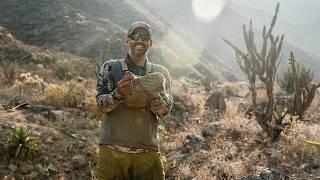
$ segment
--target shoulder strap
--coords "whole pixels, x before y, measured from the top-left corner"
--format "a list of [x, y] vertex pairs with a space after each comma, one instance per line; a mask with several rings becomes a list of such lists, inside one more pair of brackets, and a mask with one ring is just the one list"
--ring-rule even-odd
[[115, 83], [116, 83], [122, 79], [123, 75], [123, 71], [121, 63], [121, 60], [111, 60], [109, 61], [111, 64], [111, 73], [114, 79]]
[[146, 66], [146, 71], [147, 73], [151, 73], [153, 68], [153, 64], [151, 62], [147, 61]]
[[124, 59], [119, 59], [121, 60], [117, 60], [120, 62], [122, 69], [122, 71], [128, 71], [128, 67], [127, 64]]

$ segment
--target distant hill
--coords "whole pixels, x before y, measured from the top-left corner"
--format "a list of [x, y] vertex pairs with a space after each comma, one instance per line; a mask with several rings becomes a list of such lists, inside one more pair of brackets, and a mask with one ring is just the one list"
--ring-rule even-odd
[[[261, 35], [261, 24], [269, 25], [271, 22], [273, 14], [269, 14], [261, 10], [254, 9], [250, 6], [245, 7], [228, 2], [224, 9], [218, 18], [209, 23], [204, 23], [199, 21], [194, 17], [191, 6], [191, 0], [178, 0], [174, 1], [166, 0], [147, 0], [146, 2], [151, 6], [158, 10], [155, 12], [159, 14], [164, 18], [176, 26], [178, 30], [183, 31], [188, 36], [190, 36], [197, 40], [202, 47], [224, 61], [229, 67], [232, 67], [235, 72], [239, 72], [239, 69], [235, 61], [232, 49], [223, 42], [221, 38], [226, 38], [238, 46], [244, 48], [242, 25], [249, 23], [249, 19], [253, 19], [253, 23], [256, 33], [256, 40], [260, 39]], [[308, 33], [316, 35], [310, 26], [299, 26], [299, 28], [293, 28], [298, 27], [280, 18], [279, 18], [277, 22], [274, 34], [285, 34], [285, 42], [283, 46], [283, 56], [282, 69], [286, 67], [286, 60], [289, 56], [289, 52], [293, 51], [300, 62], [310, 67], [314, 70], [316, 79], [320, 79], [320, 59], [317, 54], [310, 52], [308, 47], [303, 43], [311, 42], [310, 38], [303, 39], [301, 34], [308, 32]], [[289, 24], [291, 25], [286, 29], [284, 28], [280, 29], [280, 28]], [[280, 4], [280, 14], [283, 7]], [[291, 26], [293, 30], [289, 32], [289, 28]], [[297, 38], [301, 40], [294, 43]], [[313, 37], [314, 41], [316, 41], [317, 37]], [[300, 33], [300, 38], [296, 35]], [[300, 30], [304, 28], [304, 32]], [[178, 9], [183, 8], [183, 11]], [[307, 36], [312, 38], [312, 35]]]
[[186, 73], [190, 75], [190, 70], [197, 71], [192, 65], [202, 63], [208, 59], [205, 58], [214, 58], [214, 62], [210, 61], [211, 65], [217, 67], [216, 74], [221, 77], [228, 74], [232, 74], [230, 70], [220, 59], [209, 56], [203, 56], [203, 51], [177, 31], [173, 30], [170, 24], [150, 10], [146, 9], [142, 4], [135, 1], [125, 0], [94, 0], [90, 1], [82, 0], [54, 0], [56, 1], [44, 0], [27, 1], [21, 0], [2, 0], [0, 3], [0, 23], [5, 27], [20, 40], [25, 43], [41, 47], [51, 48], [58, 51], [68, 52], [77, 55], [92, 58], [101, 58], [105, 59], [116, 58], [123, 58], [125, 51], [123, 40], [129, 25], [134, 21], [141, 20], [148, 22], [152, 26], [154, 37], [154, 48], [150, 51], [151, 56], [150, 60], [154, 62], [166, 65], [172, 70], [172, 74]]
[[[319, 45], [320, 37], [320, 16], [316, 15], [312, 16], [307, 14], [304, 14], [305, 8], [301, 7], [299, 13], [296, 13], [296, 16], [306, 20], [291, 19], [289, 12], [282, 12], [286, 10], [288, 11], [287, 3], [280, 2], [280, 10], [277, 25], [275, 30], [278, 32], [284, 32], [286, 36], [286, 40], [292, 44], [299, 47], [305, 51], [314, 53], [320, 55]], [[252, 5], [236, 4], [232, 4], [234, 10], [238, 12], [247, 19], [253, 19], [256, 27], [261, 27], [267, 22], [269, 22], [273, 15], [275, 9], [270, 13], [265, 10], [257, 9], [250, 7]], [[312, 6], [305, 3], [303, 3], [305, 7], [306, 6]], [[275, 8], [275, 2], [271, 7]], [[300, 3], [296, 2], [296, 4], [303, 4], [300, 1]], [[291, 14], [296, 11], [291, 10]], [[293, 7], [294, 9], [297, 7]], [[252, 18], [257, 17], [259, 18]], [[307, 18], [312, 17], [314, 18]]]

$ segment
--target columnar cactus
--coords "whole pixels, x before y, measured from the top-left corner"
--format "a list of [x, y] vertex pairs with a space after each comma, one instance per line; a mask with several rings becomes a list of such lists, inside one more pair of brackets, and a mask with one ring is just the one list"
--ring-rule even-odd
[[[246, 47], [246, 52], [242, 51], [230, 42], [228, 40], [224, 39], [225, 42], [232, 47], [235, 53], [237, 61], [241, 69], [247, 76], [250, 83], [250, 90], [252, 94], [252, 100], [254, 111], [255, 116], [257, 121], [262, 128], [266, 131], [268, 135], [275, 139], [277, 139], [282, 130], [282, 119], [284, 118], [284, 114], [273, 110], [273, 88], [276, 72], [280, 62], [279, 57], [283, 43], [284, 35], [278, 36], [275, 37], [272, 33], [272, 31], [275, 25], [279, 8], [279, 3], [278, 3], [270, 26], [268, 31], [264, 25], [262, 33], [263, 44], [260, 52], [255, 45], [254, 38], [254, 34], [252, 26], [252, 22], [250, 20], [250, 25], [248, 31], [245, 25], [243, 25], [244, 40]], [[256, 76], [258, 76], [261, 82], [265, 84], [268, 97], [268, 101], [265, 108], [258, 108], [256, 104], [256, 93], [255, 86]]]
[[302, 119], [304, 114], [304, 113], [311, 104], [313, 99], [315, 95], [316, 89], [320, 87], [320, 83], [316, 84], [312, 84], [312, 73], [310, 73], [310, 68], [307, 72], [302, 65], [301, 67], [300, 64], [296, 62], [295, 57], [294, 59], [294, 54], [291, 52], [290, 54], [289, 63], [291, 66], [292, 74], [291, 72], [293, 83], [293, 90], [294, 100], [293, 109], [291, 113], [298, 115], [300, 119]]

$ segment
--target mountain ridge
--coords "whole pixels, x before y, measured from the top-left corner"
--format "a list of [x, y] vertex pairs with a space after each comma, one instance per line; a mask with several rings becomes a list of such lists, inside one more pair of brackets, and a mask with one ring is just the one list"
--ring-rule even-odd
[[[44, 0], [30, 1], [26, 2], [21, 0], [5, 0], [0, 2], [0, 24], [2, 24], [20, 40], [25, 43], [41, 47], [51, 48], [58, 51], [68, 52], [77, 55], [97, 59], [123, 58], [126, 52], [124, 44], [124, 39], [128, 26], [133, 22], [139, 20], [147, 21], [152, 27], [154, 38], [154, 47], [150, 51], [150, 58], [153, 62], [165, 65], [175, 74], [182, 69], [185, 73], [188, 69], [192, 71], [197, 71], [193, 65], [201, 62], [204, 58], [201, 51], [187, 42], [185, 38], [180, 36], [178, 31], [172, 30], [170, 24], [165, 21], [148, 10], [140, 3], [134, 1], [124, 0], [119, 1], [113, 0], [109, 1], [95, 0], [90, 2], [83, 0], [76, 1], [74, 0], [61, 1], [63, 0], [50, 1]], [[225, 73], [218, 70], [216, 74], [222, 78]], [[229, 73], [228, 67], [220, 67]]]
[[[173, 24], [177, 26], [179, 30], [185, 30], [185, 33], [189, 36], [193, 36], [202, 43], [207, 51], [212, 52], [218, 57], [222, 59], [229, 67], [232, 67], [234, 72], [236, 72], [240, 70], [235, 62], [235, 60], [232, 49], [223, 42], [222, 38], [227, 39], [244, 50], [244, 44], [242, 28], [243, 24], [249, 24], [249, 17], [252, 19], [257, 42], [255, 43], [259, 44], [261, 34], [260, 25], [263, 24], [267, 26], [271, 23], [272, 18], [266, 15], [263, 20], [259, 19], [259, 16], [246, 16], [231, 3], [228, 2], [219, 16], [215, 20], [210, 23], [202, 23], [195, 19], [191, 7], [191, 1], [179, 1], [171, 2], [167, 0], [160, 1], [147, 1], [157, 7], [159, 14]], [[280, 30], [282, 20], [278, 18], [275, 28], [275, 34], [284, 34], [285, 36], [283, 48], [283, 57], [285, 58], [289, 57], [290, 50], [294, 52], [299, 60], [305, 65], [312, 68], [315, 73], [315, 77], [318, 81], [320, 78], [319, 59], [318, 55], [308, 51], [308, 48], [298, 43], [292, 44], [292, 42], [295, 42], [293, 37], [287, 38], [288, 34], [286, 31]], [[175, 15], [175, 9], [178, 9], [179, 2], [183, 3], [183, 6], [186, 10]], [[287, 66], [284, 60], [281, 64], [282, 70]], [[281, 13], [281, 4], [279, 13]], [[258, 10], [257, 10], [259, 13], [264, 13]], [[259, 22], [258, 26], [255, 22]], [[174, 18], [170, 17], [174, 16]]]

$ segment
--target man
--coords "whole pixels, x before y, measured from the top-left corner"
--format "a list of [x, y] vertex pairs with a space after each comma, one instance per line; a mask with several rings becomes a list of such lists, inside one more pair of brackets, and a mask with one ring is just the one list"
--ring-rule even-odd
[[[100, 148], [97, 160], [97, 167], [96, 172], [98, 179], [139, 179], [143, 180], [164, 179], [164, 172], [159, 151], [159, 145], [157, 131], [158, 119], [168, 114], [172, 105], [172, 97], [170, 94], [170, 76], [168, 71], [165, 67], [156, 64], [150, 63], [147, 57], [148, 50], [152, 47], [152, 32], [149, 25], [141, 21], [132, 23], [125, 38], [125, 44], [128, 51], [127, 55], [124, 59], [107, 61], [101, 67], [100, 72], [97, 78], [97, 105], [103, 113], [100, 137]], [[164, 90], [156, 93], [136, 94], [130, 92], [134, 76], [127, 75], [128, 71], [139, 77], [147, 77], [146, 74], [159, 72], [165, 77]]]

